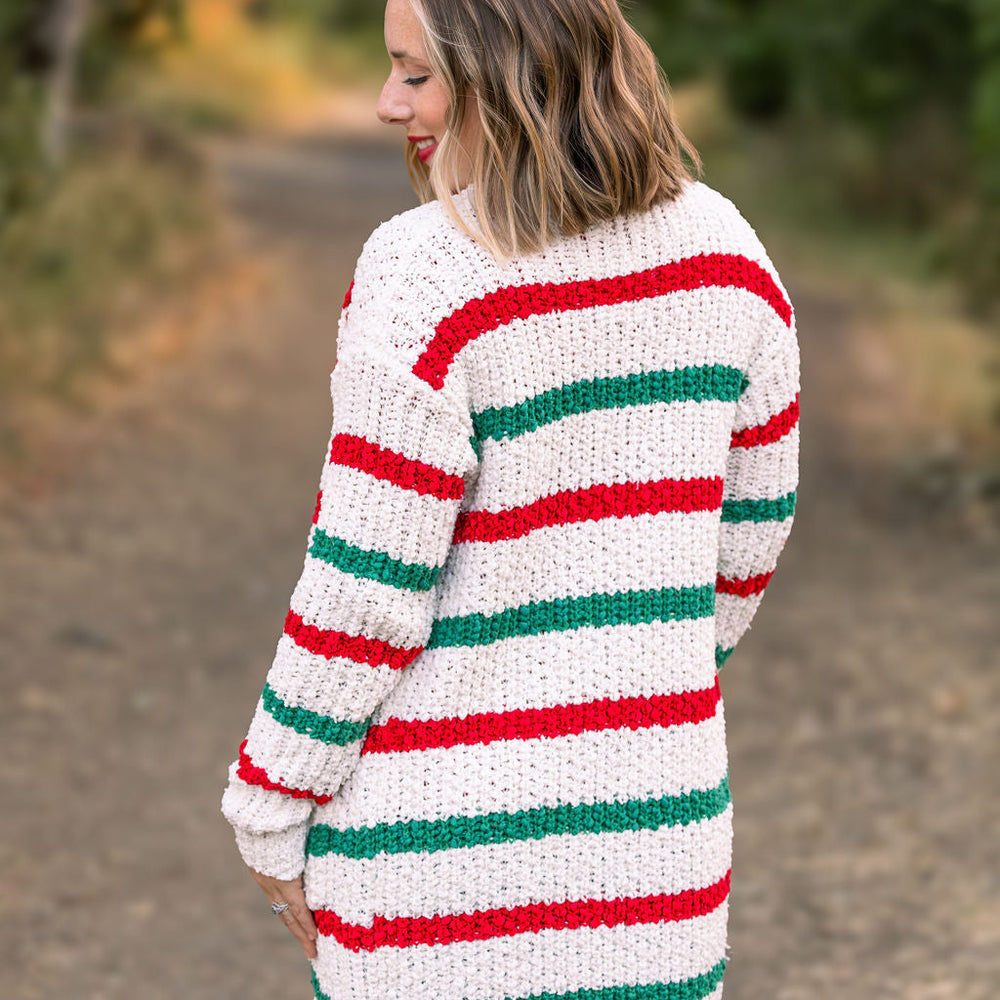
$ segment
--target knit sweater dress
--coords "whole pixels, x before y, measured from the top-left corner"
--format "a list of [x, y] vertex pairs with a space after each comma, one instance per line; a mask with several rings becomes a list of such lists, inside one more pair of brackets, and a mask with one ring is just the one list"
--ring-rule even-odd
[[[316, 1000], [695, 1000], [722, 995], [731, 857], [731, 799], [718, 671], [751, 621], [790, 530], [797, 487], [799, 358], [791, 303], [758, 237], [731, 202], [701, 181], [686, 181], [680, 197], [500, 265], [431, 201], [386, 220], [365, 242], [341, 314], [331, 388], [333, 418], [304, 565], [248, 732], [231, 766], [221, 805], [247, 865], [284, 880], [300, 875], [320, 934], [310, 972]], [[474, 216], [466, 188], [458, 205]]]

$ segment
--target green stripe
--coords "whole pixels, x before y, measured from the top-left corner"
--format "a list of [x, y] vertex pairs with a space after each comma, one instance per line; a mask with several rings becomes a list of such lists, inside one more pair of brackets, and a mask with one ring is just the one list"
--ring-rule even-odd
[[537, 807], [512, 813], [500, 811], [476, 816], [454, 816], [439, 820], [410, 820], [342, 830], [321, 823], [309, 828], [305, 853], [318, 857], [333, 854], [354, 858], [372, 858], [381, 853], [431, 852], [451, 848], [537, 839], [550, 835], [619, 832], [689, 824], [720, 815], [731, 801], [728, 775], [717, 787], [674, 796], [621, 802], [617, 801]]
[[715, 651], [715, 658], [717, 669], [722, 667], [723, 665], [734, 651], [735, 647], [728, 648], [724, 648], [720, 645], [717, 645]]
[[478, 438], [515, 437], [572, 414], [633, 405], [691, 400], [736, 401], [747, 384], [746, 376], [739, 368], [721, 365], [707, 365], [584, 380], [548, 390], [517, 404], [486, 409], [471, 415]]
[[[727, 961], [723, 959], [706, 973], [683, 981], [633, 985], [618, 985], [600, 988], [584, 989], [563, 993], [543, 992], [524, 997], [518, 1000], [702, 1000], [713, 992], [723, 980]], [[321, 989], [315, 968], [311, 966], [311, 980], [316, 1000], [333, 1000]]]
[[793, 514], [796, 504], [796, 493], [792, 492], [776, 499], [752, 499], [723, 501], [721, 518], [723, 522], [739, 522], [750, 521], [759, 522], [784, 520]]
[[440, 567], [432, 567], [421, 564], [412, 564], [394, 558], [383, 552], [359, 548], [318, 528], [314, 532], [309, 554], [355, 576], [374, 580], [397, 588], [418, 591], [432, 590], [440, 572]]
[[706, 618], [714, 613], [715, 599], [714, 584], [700, 587], [670, 588], [595, 594], [533, 602], [492, 614], [476, 613], [434, 620], [426, 648], [484, 645], [510, 637], [576, 629], [580, 627], [643, 623], [655, 620]]
[[311, 977], [312, 987], [314, 991], [315, 1000], [332, 1000], [332, 998], [321, 989], [315, 967], [311, 965]]
[[710, 995], [722, 983], [727, 961], [723, 959], [709, 971], [701, 975], [682, 981], [632, 985], [617, 985], [606, 987], [588, 988], [562, 993], [545, 992], [532, 994], [518, 1000], [702, 1000]]
[[292, 729], [298, 733], [327, 744], [347, 745], [365, 736], [372, 723], [372, 716], [362, 722], [335, 719], [301, 707], [290, 706], [283, 701], [266, 681], [262, 693], [263, 706], [278, 723]]

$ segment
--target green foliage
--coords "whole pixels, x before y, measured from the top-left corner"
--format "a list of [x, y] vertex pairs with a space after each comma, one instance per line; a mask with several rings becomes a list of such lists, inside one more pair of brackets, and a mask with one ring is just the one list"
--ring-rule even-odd
[[51, 177], [42, 163], [38, 125], [40, 98], [39, 90], [28, 80], [14, 77], [6, 82], [7, 101], [0, 115], [0, 234], [9, 218], [31, 206], [40, 198], [51, 182]]
[[252, 0], [247, 9], [249, 15], [259, 21], [289, 20], [304, 22], [322, 30], [351, 31], [379, 26], [383, 23], [384, 5], [367, 0]]
[[9, 438], [12, 409], [25, 395], [42, 393], [62, 399], [72, 399], [82, 376], [99, 369], [109, 370], [113, 340], [142, 324], [144, 307], [171, 288], [182, 287], [188, 276], [207, 263], [214, 247], [210, 195], [203, 171], [184, 160], [117, 141], [78, 148], [59, 181], [30, 207], [11, 217], [0, 235], [0, 449]]
[[624, 0], [620, 4], [627, 18], [650, 43], [673, 82], [683, 82], [717, 70], [723, 63], [715, 41], [729, 30], [730, 18], [724, 5], [717, 0]]
[[[0, 105], [0, 231], [19, 211], [26, 211], [50, 191], [59, 178], [43, 161], [40, 132], [45, 96], [45, 76], [55, 57], [47, 24], [55, 5], [53, 0], [4, 0], [0, 5], [0, 93], [5, 98]], [[95, 5], [76, 73], [77, 86], [85, 98], [96, 99], [125, 62], [150, 51], [141, 41], [143, 29], [152, 18], [163, 18], [180, 30], [183, 6], [181, 0], [105, 0]]]
[[[89, 25], [85, 44], [81, 52], [76, 84], [82, 100], [93, 103], [106, 99], [113, 84], [124, 68], [139, 63], [152, 63], [165, 44], [184, 36], [184, 0], [105, 0], [96, 6]], [[154, 42], [146, 38], [145, 29], [153, 21], [165, 23], [169, 28], [169, 35]]]
[[27, 33], [31, 5], [25, 0], [9, 0], [0, 6], [0, 92], [5, 96], [0, 111], [0, 233], [9, 217], [33, 203], [46, 188], [48, 179], [41, 165], [40, 137], [38, 127], [42, 95], [38, 81], [23, 70], [26, 61]]
[[[1, 0], [0, 11], [0, 373], [0, 450], [10, 444], [14, 399], [42, 391], [64, 397], [72, 392], [81, 374], [107, 364], [110, 339], [117, 328], [127, 324], [125, 300], [141, 298], [140, 288], [173, 280], [208, 243], [211, 213], [205, 180], [187, 145], [150, 123], [120, 121], [105, 107], [82, 128], [79, 120], [66, 162], [56, 166], [45, 162], [40, 135], [49, 73], [56, 59], [49, 20], [55, 0]], [[145, 42], [144, 29], [154, 18], [180, 27], [180, 0], [104, 0], [94, 3], [75, 70], [77, 98], [95, 106], [123, 67], [156, 51]]]
[[948, 266], [966, 283], [972, 304], [983, 307], [996, 300], [1000, 277], [1000, 0], [638, 0], [624, 6], [634, 23], [650, 40], [672, 81], [707, 74], [722, 80], [728, 106], [748, 123], [779, 128], [788, 138], [789, 165], [811, 183], [827, 185], [838, 196], [845, 211], [935, 234], [938, 263]]

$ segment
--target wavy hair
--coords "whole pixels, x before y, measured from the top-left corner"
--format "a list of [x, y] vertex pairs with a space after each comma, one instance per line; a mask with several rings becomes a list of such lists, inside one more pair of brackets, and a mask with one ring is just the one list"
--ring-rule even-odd
[[[429, 63], [448, 93], [447, 129], [429, 166], [418, 158], [415, 144], [407, 144], [406, 163], [413, 186], [423, 202], [437, 198], [455, 223], [499, 259], [543, 249], [557, 235], [575, 235], [620, 214], [644, 210], [679, 195], [685, 178], [701, 175], [701, 158], [676, 123], [666, 76], [647, 43], [627, 22], [616, 0], [410, 0], [422, 27]], [[483, 139], [476, 149], [464, 151], [471, 163], [473, 226], [461, 215], [453, 196], [459, 189], [460, 130], [465, 113], [479, 113]]]

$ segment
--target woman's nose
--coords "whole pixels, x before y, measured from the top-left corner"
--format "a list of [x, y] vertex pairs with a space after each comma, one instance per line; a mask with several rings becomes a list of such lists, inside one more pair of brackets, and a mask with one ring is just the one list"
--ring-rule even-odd
[[376, 111], [377, 117], [385, 124], [401, 124], [407, 122], [411, 113], [408, 103], [403, 99], [398, 87], [394, 85], [392, 80], [388, 80], [384, 86], [377, 104]]

